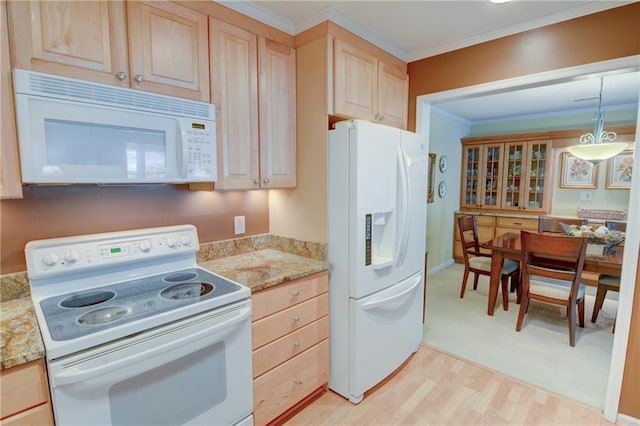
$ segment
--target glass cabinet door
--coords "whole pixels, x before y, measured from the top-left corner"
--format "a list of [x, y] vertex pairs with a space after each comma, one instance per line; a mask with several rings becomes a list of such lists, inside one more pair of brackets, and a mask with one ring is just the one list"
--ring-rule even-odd
[[490, 145], [489, 144], [477, 145], [469, 145], [463, 147], [463, 174], [461, 198], [461, 207], [492, 209], [499, 209], [501, 204], [501, 193], [502, 189], [501, 184], [502, 161], [503, 143]]
[[484, 145], [484, 157], [482, 179], [482, 190], [481, 207], [488, 209], [499, 209], [501, 205], [501, 176], [502, 154], [503, 144], [498, 144], [494, 145]]
[[463, 182], [461, 194], [461, 207], [468, 207], [475, 208], [479, 207], [480, 195], [479, 175], [481, 171], [481, 145], [463, 146], [463, 161], [462, 168]]
[[526, 179], [526, 198], [524, 206], [527, 210], [544, 211], [548, 210], [546, 204], [549, 197], [546, 192], [549, 186], [547, 173], [548, 157], [550, 150], [550, 145], [548, 141], [536, 141], [528, 143]]
[[505, 150], [505, 167], [503, 183], [503, 209], [508, 210], [522, 210], [522, 204], [523, 176], [526, 152], [524, 143], [507, 143]]

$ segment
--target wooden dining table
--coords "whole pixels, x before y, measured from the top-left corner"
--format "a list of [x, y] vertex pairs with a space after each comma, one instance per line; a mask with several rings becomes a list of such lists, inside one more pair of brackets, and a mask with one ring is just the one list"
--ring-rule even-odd
[[[481, 244], [481, 247], [491, 250], [492, 256], [490, 282], [487, 315], [493, 316], [495, 308], [500, 280], [502, 267], [504, 259], [513, 259], [519, 261], [521, 254], [521, 242], [519, 233], [509, 232], [496, 237], [486, 242]], [[617, 275], [621, 274], [624, 245], [616, 245], [614, 251], [602, 256], [586, 255], [583, 270], [602, 274]]]

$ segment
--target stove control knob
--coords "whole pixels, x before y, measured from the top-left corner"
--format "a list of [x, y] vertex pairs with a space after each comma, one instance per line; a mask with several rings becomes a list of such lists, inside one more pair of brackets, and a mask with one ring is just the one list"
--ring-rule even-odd
[[181, 244], [185, 246], [189, 246], [191, 244], [191, 240], [189, 236], [190, 235], [182, 235], [180, 238], [180, 240]]
[[174, 237], [168, 237], [166, 241], [168, 247], [173, 248], [174, 248], [177, 246], [178, 242], [178, 240]]
[[65, 261], [69, 262], [70, 263], [75, 263], [81, 259], [81, 257], [80, 253], [76, 250], [71, 250], [67, 252], [66, 252], [64, 257]]
[[44, 256], [43, 260], [44, 264], [51, 267], [54, 266], [60, 262], [60, 258], [58, 254], [54, 253], [49, 253]]
[[151, 242], [150, 240], [144, 240], [140, 242], [139, 241], [138, 247], [142, 252], [146, 252], [145, 253], [150, 251], [152, 247]]

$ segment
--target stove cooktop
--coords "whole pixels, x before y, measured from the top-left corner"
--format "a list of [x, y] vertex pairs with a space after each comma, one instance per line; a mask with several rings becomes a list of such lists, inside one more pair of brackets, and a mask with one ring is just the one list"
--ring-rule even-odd
[[54, 296], [40, 301], [40, 307], [46, 321], [48, 331], [54, 341], [70, 340], [180, 308], [194, 312], [193, 305], [203, 304], [202, 309], [212, 309], [222, 305], [216, 303], [216, 299], [235, 301], [236, 298], [219, 298], [225, 295], [242, 291], [243, 287], [229, 280], [199, 268], [191, 268], [182, 270], [104, 286], [98, 288]]

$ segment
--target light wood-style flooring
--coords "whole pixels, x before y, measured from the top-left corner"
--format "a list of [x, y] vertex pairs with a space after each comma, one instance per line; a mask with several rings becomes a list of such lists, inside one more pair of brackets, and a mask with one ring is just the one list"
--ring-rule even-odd
[[489, 369], [422, 345], [419, 351], [390, 377], [367, 393], [360, 404], [354, 405], [339, 395], [330, 391], [324, 394], [295, 416], [287, 421], [286, 425], [564, 425], [610, 425], [598, 409], [540, 389]]

